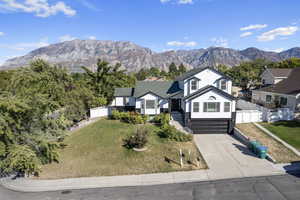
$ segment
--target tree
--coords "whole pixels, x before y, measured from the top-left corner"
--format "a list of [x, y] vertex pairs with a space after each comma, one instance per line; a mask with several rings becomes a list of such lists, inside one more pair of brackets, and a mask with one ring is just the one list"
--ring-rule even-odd
[[182, 74], [186, 72], [187, 70], [185, 66], [184, 67], [183, 63], [181, 63], [178, 68], [179, 73]]
[[106, 98], [108, 103], [112, 101], [114, 89], [117, 87], [128, 87], [132, 86], [133, 82], [135, 82], [134, 77], [126, 75], [124, 70], [120, 70], [121, 66], [119, 63], [114, 66], [110, 66], [108, 62], [99, 59], [97, 63], [97, 68], [96, 72], [94, 72], [89, 69], [85, 67], [83, 67], [84, 71], [88, 75], [89, 79], [89, 83], [92, 88], [93, 88], [95, 96], [98, 97], [104, 97]]
[[159, 77], [160, 75], [160, 70], [159, 69], [155, 67], [151, 67], [149, 71], [150, 75], [151, 76], [155, 77]]

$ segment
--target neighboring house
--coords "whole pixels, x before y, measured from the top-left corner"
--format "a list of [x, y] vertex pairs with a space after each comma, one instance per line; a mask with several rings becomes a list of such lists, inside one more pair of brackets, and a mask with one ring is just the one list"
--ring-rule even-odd
[[182, 113], [183, 125], [191, 129], [195, 133], [228, 133], [232, 131], [235, 123], [235, 97], [231, 96], [232, 88], [232, 82], [230, 78], [212, 68], [207, 68], [201, 69], [195, 69], [188, 72], [173, 81], [138, 81], [134, 88], [116, 88], [114, 96], [115, 96], [112, 106], [120, 110], [134, 110], [142, 114], [151, 115], [156, 115], [165, 112], [173, 113], [171, 112]]
[[300, 67], [296, 68], [294, 68], [290, 73], [289, 77], [287, 79], [283, 80], [276, 84], [256, 90], [252, 91], [252, 102], [258, 103], [268, 107], [278, 107], [289, 108], [293, 110], [294, 111], [300, 110]]
[[271, 85], [276, 84], [285, 79], [289, 76], [292, 70], [293, 69], [287, 68], [266, 68], [266, 69], [261, 75], [262, 84], [265, 85]]

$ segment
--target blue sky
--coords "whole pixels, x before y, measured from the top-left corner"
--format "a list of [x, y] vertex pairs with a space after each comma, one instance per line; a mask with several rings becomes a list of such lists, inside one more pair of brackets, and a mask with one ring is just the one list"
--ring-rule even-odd
[[300, 15], [299, 11], [300, 5], [300, 0], [0, 0], [0, 63], [9, 58], [26, 54], [32, 50], [50, 44], [73, 39], [124, 40], [131, 41], [143, 46], [148, 47], [157, 52], [169, 50], [206, 48], [212, 46], [219, 46], [237, 49], [243, 49], [249, 47], [255, 47], [266, 50], [279, 51], [300, 45]]

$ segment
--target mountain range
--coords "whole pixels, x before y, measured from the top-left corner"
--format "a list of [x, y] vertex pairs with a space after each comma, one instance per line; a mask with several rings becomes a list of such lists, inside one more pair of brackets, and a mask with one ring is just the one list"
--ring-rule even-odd
[[0, 68], [0, 70], [11, 69], [26, 66], [34, 59], [41, 58], [53, 64], [58, 64], [67, 68], [72, 72], [82, 72], [81, 66], [85, 66], [90, 68], [93, 70], [96, 66], [97, 59], [103, 59], [113, 64], [120, 62], [125, 69], [129, 72], [137, 71], [143, 68], [157, 67], [162, 69], [167, 70], [168, 66], [173, 62], [178, 65], [182, 63], [189, 68], [200, 68], [210, 66], [215, 66], [222, 64], [229, 66], [235, 66], [245, 61], [251, 61], [260, 58], [272, 61], [278, 61], [294, 57], [300, 58], [300, 47], [296, 47], [279, 53], [261, 50], [253, 47], [242, 50], [236, 50], [228, 48], [218, 47], [212, 47], [205, 49], [203, 49], [168, 51], [160, 53], [155, 52], [148, 48], [143, 47], [131, 42], [125, 41], [110, 41], [88, 40], [72, 40], [43, 47], [32, 51], [26, 55], [7, 60]]

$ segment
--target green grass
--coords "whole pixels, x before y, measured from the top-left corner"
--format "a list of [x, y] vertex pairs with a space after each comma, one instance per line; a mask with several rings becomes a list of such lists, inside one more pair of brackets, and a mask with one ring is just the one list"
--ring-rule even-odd
[[196, 169], [190, 165], [182, 169], [177, 164], [165, 162], [165, 157], [178, 161], [179, 159], [178, 153], [180, 148], [186, 151], [191, 150], [195, 157], [201, 157], [200, 168], [206, 168], [206, 165], [193, 142], [180, 143], [169, 141], [158, 136], [159, 128], [150, 124], [145, 125], [152, 131], [149, 137], [148, 150], [144, 152], [136, 152], [122, 147], [123, 139], [134, 132], [138, 126], [111, 120], [100, 120], [88, 126], [71, 133], [65, 142], [67, 146], [60, 152], [60, 163], [55, 163], [43, 166], [40, 178], [52, 179], [61, 178], [80, 177], [121, 175], [165, 172]]
[[295, 121], [279, 121], [281, 122], [269, 123], [261, 123], [263, 126], [276, 135], [280, 138], [294, 147], [299, 150], [300, 150], [300, 123]]

